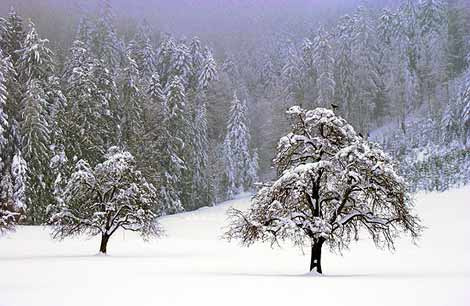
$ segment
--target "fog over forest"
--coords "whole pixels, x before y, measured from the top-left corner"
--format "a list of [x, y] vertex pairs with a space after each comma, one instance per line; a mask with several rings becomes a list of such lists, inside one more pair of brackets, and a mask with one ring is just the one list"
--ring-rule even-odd
[[[277, 174], [273, 163], [280, 137], [288, 132], [291, 122], [285, 111], [296, 104], [310, 110], [318, 107], [335, 108], [335, 112], [349, 121], [362, 136], [378, 143], [400, 163], [400, 174], [406, 177], [412, 190], [444, 190], [469, 179], [468, 172], [457, 165], [469, 163], [466, 92], [469, 57], [469, 6], [467, 1], [409, 0], [394, 1], [332, 0], [219, 1], [31, 0], [3, 0], [0, 4], [0, 15], [4, 16], [4, 52], [16, 70], [28, 67], [27, 56], [41, 56], [37, 46], [47, 59], [39, 62], [37, 78], [43, 77], [41, 90], [57, 97], [44, 105], [47, 115], [39, 149], [23, 147], [34, 144], [24, 139], [28, 116], [22, 109], [33, 84], [27, 72], [17, 71], [20, 91], [15, 93], [6, 88], [12, 104], [17, 103], [19, 109], [6, 105], [12, 112], [6, 134], [11, 134], [3, 158], [5, 171], [10, 171], [17, 151], [37, 159], [38, 149], [42, 155], [36, 166], [37, 184], [46, 190], [31, 197], [52, 200], [57, 168], [47, 174], [41, 173], [50, 160], [64, 159], [62, 176], [68, 176], [76, 159], [83, 158], [93, 166], [111, 145], [117, 145], [130, 151], [156, 186], [169, 192], [165, 201], [188, 210], [229, 199], [238, 192], [252, 190], [255, 182], [272, 180]], [[112, 85], [97, 96], [88, 96], [81, 83], [99, 81], [84, 79], [84, 65]], [[177, 99], [182, 112], [173, 119], [174, 126], [164, 124], [166, 107], [171, 99]], [[97, 130], [97, 135], [73, 134], [86, 126]], [[160, 107], [151, 94], [156, 88], [165, 101]], [[36, 209], [40, 220], [46, 220], [46, 204]], [[100, 99], [104, 99], [105, 109], [92, 110]], [[165, 132], [182, 135], [166, 140]], [[81, 111], [90, 112], [71, 120]], [[70, 120], [77, 123], [77, 127], [67, 126]], [[173, 169], [176, 160], [182, 164]], [[441, 172], [457, 174], [440, 176]]]

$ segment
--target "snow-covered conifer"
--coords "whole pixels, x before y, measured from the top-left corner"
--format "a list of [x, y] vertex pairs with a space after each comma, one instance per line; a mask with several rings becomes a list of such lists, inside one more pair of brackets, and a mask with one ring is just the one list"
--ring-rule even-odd
[[365, 233], [369, 234], [375, 244], [379, 247], [393, 248], [395, 239], [402, 233], [408, 234], [414, 239], [419, 237], [422, 228], [417, 217], [413, 214], [411, 197], [407, 190], [407, 184], [395, 171], [395, 162], [375, 144], [367, 141], [356, 133], [352, 126], [329, 110], [321, 108], [309, 111], [296, 106], [287, 111], [293, 118], [292, 131], [280, 139], [275, 163], [278, 174], [277, 180], [268, 186], [261, 189], [253, 199], [251, 207], [246, 213], [234, 209], [230, 211], [231, 223], [225, 237], [229, 239], [240, 239], [244, 245], [250, 245], [258, 240], [270, 242], [274, 244], [286, 240], [291, 240], [297, 245], [310, 244], [312, 249], [310, 271], [322, 273], [321, 258], [322, 247], [325, 242], [333, 249], [342, 250]]
[[49, 165], [49, 161], [51, 157], [51, 152], [49, 146], [51, 144], [47, 97], [42, 84], [39, 80], [33, 79], [27, 83], [27, 87], [25, 96], [22, 102], [24, 108], [23, 113], [24, 118], [20, 125], [21, 131], [21, 151], [24, 158], [28, 163], [28, 172], [29, 178], [27, 186], [27, 198], [30, 221], [34, 223], [41, 222], [45, 212], [45, 202], [49, 201], [51, 179]]
[[334, 60], [330, 43], [328, 38], [329, 34], [321, 28], [313, 43], [314, 48], [313, 53], [313, 64], [316, 68], [318, 76], [318, 91], [317, 106], [325, 107], [330, 105], [333, 101], [335, 85], [333, 74], [334, 64]]
[[254, 190], [256, 182], [257, 183], [258, 183], [259, 177], [258, 178], [259, 164], [259, 160], [258, 151], [254, 150], [249, 163], [247, 172], [248, 182], [247, 184], [249, 189]]
[[[114, 15], [110, 0], [100, 0], [98, 17], [95, 23], [92, 24], [89, 32], [91, 37], [90, 43], [91, 51], [95, 57], [103, 62], [108, 70], [109, 68], [113, 73], [116, 68], [117, 69], [120, 63], [122, 54], [124, 50], [122, 50], [122, 44], [117, 35], [114, 26]], [[87, 41], [83, 42], [87, 44]]]
[[[8, 94], [7, 89], [8, 78], [13, 68], [9, 58], [5, 56], [0, 48], [0, 176], [3, 172], [4, 164], [4, 160], [6, 156], [4, 158], [4, 150], [7, 145], [7, 140], [8, 136], [6, 135], [9, 128], [8, 116], [6, 112], [6, 106], [7, 98]], [[2, 188], [0, 184], [0, 192]]]
[[13, 7], [12, 7], [8, 15], [4, 21], [4, 30], [0, 42], [0, 49], [2, 49], [5, 55], [10, 57], [12, 62], [15, 67], [18, 61], [20, 54], [16, 51], [21, 50], [26, 37], [25, 31], [23, 27], [23, 21], [21, 17], [17, 14]]
[[75, 167], [75, 171], [68, 177], [66, 186], [61, 196], [62, 201], [58, 201], [50, 207], [51, 215], [49, 222], [53, 227], [52, 237], [60, 239], [82, 234], [86, 234], [92, 236], [101, 235], [100, 252], [106, 254], [108, 241], [113, 234], [119, 229], [139, 232], [144, 239], [159, 237], [162, 233], [162, 229], [157, 221], [162, 212], [158, 200], [157, 191], [135, 167], [135, 160], [131, 154], [116, 147], [111, 147], [104, 157], [104, 161], [93, 167], [83, 160], [78, 161]]
[[75, 41], [71, 50], [71, 56], [66, 65], [64, 76], [68, 78], [64, 92], [68, 102], [63, 114], [62, 130], [66, 138], [66, 153], [69, 159], [85, 159], [91, 163], [95, 163], [99, 160], [109, 144], [117, 141], [116, 128], [112, 125], [118, 121], [113, 121], [113, 115], [117, 110], [117, 91], [115, 82], [110, 70], [100, 60], [94, 59], [81, 41]]
[[242, 192], [247, 187], [248, 181], [247, 171], [250, 160], [249, 146], [250, 136], [248, 128], [247, 109], [246, 100], [240, 101], [235, 93], [231, 103], [230, 116], [227, 128], [227, 133], [224, 141], [225, 169], [226, 175], [228, 179], [227, 193], [229, 198], [230, 197], [237, 193]]
[[210, 188], [209, 171], [209, 162], [208, 158], [209, 152], [208, 126], [207, 119], [207, 110], [204, 102], [200, 100], [200, 105], [197, 106], [195, 119], [194, 122], [193, 159], [193, 184], [191, 199], [193, 207], [210, 205], [212, 197]]
[[29, 27], [29, 31], [27, 34], [21, 50], [19, 50], [20, 57], [18, 66], [19, 75], [22, 82], [26, 83], [34, 79], [42, 82], [46, 82], [47, 78], [53, 74], [54, 70], [53, 54], [47, 45], [50, 42], [46, 39], [41, 39], [37, 32], [34, 24], [30, 21]]
[[131, 146], [136, 146], [138, 142], [138, 134], [142, 132], [143, 100], [143, 94], [141, 90], [141, 84], [138, 66], [135, 60], [128, 54], [126, 61], [126, 65], [121, 73], [120, 88], [119, 118], [121, 131], [122, 142]]
[[166, 102], [163, 125], [165, 130], [163, 135], [167, 138], [162, 149], [163, 156], [162, 161], [164, 171], [162, 179], [162, 190], [163, 200], [162, 204], [166, 212], [173, 213], [183, 210], [181, 195], [181, 185], [182, 171], [185, 167], [184, 156], [184, 152], [185, 140], [189, 131], [189, 125], [185, 111], [185, 89], [179, 77], [175, 76], [167, 89]]
[[18, 209], [23, 211], [27, 209], [26, 196], [27, 198], [26, 191], [26, 187], [29, 180], [27, 170], [28, 172], [28, 167], [25, 160], [24, 160], [20, 151], [18, 151], [13, 158], [11, 170], [13, 190], [12, 198], [14, 207]]
[[199, 84], [199, 88], [203, 90], [207, 88], [210, 82], [214, 80], [216, 77], [217, 72], [216, 67], [216, 63], [213, 57], [212, 53], [208, 48], [204, 54], [204, 58], [202, 64], [202, 69], [199, 74], [198, 78]]

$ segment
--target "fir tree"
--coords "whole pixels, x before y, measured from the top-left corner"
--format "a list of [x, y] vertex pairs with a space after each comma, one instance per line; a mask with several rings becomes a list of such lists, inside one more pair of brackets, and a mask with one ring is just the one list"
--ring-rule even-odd
[[26, 193], [30, 220], [34, 225], [44, 221], [46, 204], [51, 200], [51, 174], [49, 170], [49, 161], [51, 157], [51, 153], [49, 147], [51, 143], [50, 134], [50, 130], [47, 111], [47, 97], [40, 81], [33, 79], [28, 84], [23, 102], [23, 113], [24, 119], [20, 124], [22, 139], [21, 148], [22, 154], [28, 163], [28, 174], [29, 178]]
[[235, 93], [231, 105], [229, 123], [228, 121], [227, 132], [224, 142], [224, 153], [226, 161], [225, 162], [226, 167], [225, 171], [228, 179], [228, 187], [227, 196], [230, 198], [237, 193], [245, 191], [248, 182], [247, 171], [250, 159], [249, 148], [250, 136], [247, 124], [247, 110], [246, 101], [240, 101]]
[[23, 44], [23, 48], [19, 52], [20, 56], [18, 66], [19, 75], [22, 82], [26, 83], [32, 80], [38, 80], [42, 82], [46, 82], [49, 76], [53, 74], [54, 70], [53, 53], [47, 46], [49, 42], [47, 39], [41, 39], [38, 34], [33, 23], [31, 21], [29, 27], [29, 31]]
[[313, 63], [316, 67], [318, 75], [318, 92], [317, 105], [323, 107], [327, 106], [332, 103], [334, 94], [335, 83], [333, 75], [334, 63], [334, 59], [332, 55], [332, 48], [328, 39], [329, 34], [322, 29], [321, 28], [313, 43], [314, 47], [313, 53], [314, 53], [313, 59]]
[[17, 14], [12, 6], [7, 18], [3, 21], [3, 31], [0, 42], [0, 47], [3, 51], [5, 56], [10, 56], [12, 64], [16, 67], [20, 55], [17, 51], [22, 49], [23, 44], [26, 38], [26, 34], [23, 25], [23, 21], [21, 17]]
[[167, 90], [165, 111], [164, 116], [164, 125], [165, 133], [168, 137], [163, 148], [163, 165], [164, 171], [162, 183], [163, 204], [167, 213], [173, 213], [183, 210], [181, 189], [182, 173], [186, 166], [183, 159], [184, 155], [184, 146], [186, 137], [189, 130], [185, 112], [185, 89], [179, 78], [176, 75]]

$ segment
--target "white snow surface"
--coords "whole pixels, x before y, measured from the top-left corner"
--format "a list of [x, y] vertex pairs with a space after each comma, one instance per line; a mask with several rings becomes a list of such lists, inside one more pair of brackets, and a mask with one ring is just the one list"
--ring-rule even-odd
[[109, 241], [108, 256], [96, 256], [100, 239], [76, 238], [60, 242], [51, 240], [47, 229], [40, 227], [19, 227], [16, 232], [0, 238], [0, 306], [62, 306], [105, 305], [119, 306], [172, 305], [359, 305], [426, 305], [470, 305], [470, 223], [467, 218], [470, 213], [470, 186], [442, 193], [418, 194], [417, 209], [427, 228], [417, 247], [405, 239], [398, 241], [396, 253], [378, 250], [367, 239], [351, 246], [351, 250], [342, 256], [332, 254], [325, 248], [322, 262], [325, 275], [320, 276], [307, 273], [309, 261], [308, 249], [305, 254], [287, 244], [281, 249], [273, 249], [268, 245], [256, 245], [250, 248], [243, 248], [236, 242], [229, 243], [219, 239], [226, 221], [225, 211], [230, 207], [245, 208], [249, 205], [249, 195], [213, 207], [162, 218], [161, 222], [166, 230], [166, 238], [145, 243], [134, 233], [119, 232]]

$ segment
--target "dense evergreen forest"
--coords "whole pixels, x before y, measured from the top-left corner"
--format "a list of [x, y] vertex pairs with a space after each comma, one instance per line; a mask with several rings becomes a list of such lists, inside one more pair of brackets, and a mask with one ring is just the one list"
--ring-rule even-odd
[[[400, 168], [413, 190], [444, 190], [470, 181], [470, 4], [464, 0], [416, 0], [355, 2], [348, 11], [330, 11], [325, 17], [293, 23], [290, 19], [274, 28], [275, 33], [255, 32], [209, 35], [205, 32], [199, 37], [186, 38], [182, 33], [168, 33], [150, 18], [124, 17], [111, 0], [99, 0], [97, 5], [60, 15], [43, 14], [41, 5], [8, 9], [0, 20], [0, 202], [3, 207], [17, 207], [26, 211], [26, 224], [46, 224], [54, 208], [61, 203], [65, 188], [80, 159], [93, 167], [103, 162], [110, 148], [115, 147], [130, 152], [143, 176], [155, 187], [164, 215], [215, 204], [241, 192], [254, 190], [256, 182], [273, 178], [272, 161], [278, 140], [289, 129], [285, 110], [296, 104], [308, 109], [319, 107], [332, 108], [354, 126], [361, 136], [382, 144], [386, 151], [401, 162]], [[37, 16], [49, 16], [49, 26], [35, 26]]]

